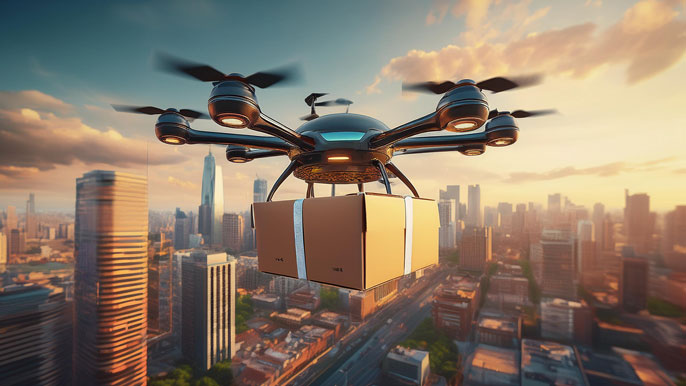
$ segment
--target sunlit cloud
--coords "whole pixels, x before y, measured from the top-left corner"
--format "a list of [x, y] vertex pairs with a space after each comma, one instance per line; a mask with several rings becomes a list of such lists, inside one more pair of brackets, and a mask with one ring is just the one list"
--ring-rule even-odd
[[167, 180], [170, 184], [186, 189], [197, 189], [198, 185], [190, 181], [180, 179], [173, 176], [168, 176]]
[[58, 114], [72, 112], [73, 106], [61, 100], [49, 95], [36, 90], [23, 90], [21, 91], [0, 91], [0, 108], [5, 109], [19, 109], [26, 108], [39, 111], [58, 113]]

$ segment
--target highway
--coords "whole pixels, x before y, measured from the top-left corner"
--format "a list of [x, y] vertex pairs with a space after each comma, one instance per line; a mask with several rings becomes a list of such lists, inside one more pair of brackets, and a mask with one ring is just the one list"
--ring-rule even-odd
[[[444, 270], [440, 273], [436, 272], [420, 279], [410, 288], [404, 291], [340, 340], [329, 353], [314, 361], [286, 383], [292, 386], [317, 385], [342, 385], [347, 383], [351, 385], [370, 384], [379, 376], [380, 372], [381, 361], [392, 344], [405, 338], [423, 320], [430, 315], [430, 296], [445, 274]], [[363, 364], [355, 366], [352, 362], [362, 357], [364, 358]], [[392, 319], [392, 324], [387, 324], [388, 318]]]

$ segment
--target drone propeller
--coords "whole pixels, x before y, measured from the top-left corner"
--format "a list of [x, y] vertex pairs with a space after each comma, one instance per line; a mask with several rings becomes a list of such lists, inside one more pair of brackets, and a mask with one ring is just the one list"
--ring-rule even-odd
[[230, 80], [234, 80], [253, 85], [262, 88], [266, 88], [278, 83], [285, 83], [289, 81], [298, 81], [301, 77], [301, 71], [300, 66], [296, 65], [285, 66], [267, 71], [257, 72], [247, 77], [237, 73], [226, 74], [208, 65], [189, 61], [166, 54], [162, 53], [157, 53], [155, 57], [155, 66], [162, 71], [189, 76], [204, 82], [210, 82]]
[[153, 115], [162, 114], [166, 112], [174, 112], [184, 116], [191, 119], [209, 119], [209, 115], [204, 113], [189, 109], [182, 109], [178, 110], [170, 108], [166, 110], [151, 106], [135, 106], [125, 105], [111, 104], [115, 111]]
[[315, 106], [324, 106], [343, 105], [348, 106], [354, 103], [353, 101], [346, 99], [342, 98], [338, 98], [338, 99], [319, 102], [315, 102]]
[[[539, 73], [532, 75], [506, 78], [504, 77], [495, 77], [479, 82], [475, 84], [478, 88], [496, 93], [509, 90], [520, 87], [526, 87], [538, 84], [542, 81], [542, 77]], [[442, 82], [431, 82], [409, 83], [403, 83], [402, 87], [402, 91], [425, 92], [437, 94], [442, 94], [447, 92], [454, 88], [459, 84], [451, 81], [444, 81]]]
[[503, 111], [499, 111], [496, 109], [489, 111], [488, 119], [491, 119], [499, 115], [504, 114], [508, 114], [515, 118], [524, 118], [536, 116], [547, 115], [554, 114], [558, 111], [554, 109], [536, 110], [529, 111], [521, 110], [516, 110], [512, 112]]

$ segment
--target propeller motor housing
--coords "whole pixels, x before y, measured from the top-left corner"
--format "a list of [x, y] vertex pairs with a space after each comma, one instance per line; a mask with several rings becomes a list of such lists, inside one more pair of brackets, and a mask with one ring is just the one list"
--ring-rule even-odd
[[436, 110], [438, 122], [441, 128], [453, 132], [466, 132], [475, 130], [482, 126], [487, 120], [489, 111], [487, 100], [485, 96], [472, 80], [465, 79], [459, 82], [457, 86], [446, 93], [439, 102]]
[[212, 119], [218, 124], [225, 127], [236, 128], [250, 128], [259, 117], [260, 111], [255, 92], [253, 87], [243, 82], [235, 80], [229, 80], [216, 82], [210, 96], [208, 103], [208, 110]]
[[155, 125], [155, 132], [158, 139], [165, 143], [175, 145], [182, 145], [188, 142], [188, 130], [190, 129], [190, 125], [186, 118], [174, 110], [170, 109], [159, 116]]
[[519, 129], [516, 120], [508, 113], [501, 113], [501, 114], [491, 119], [486, 125], [485, 133], [486, 133], [488, 140], [487, 145], [499, 147], [511, 145], [511, 144], [515, 143], [518, 137]]

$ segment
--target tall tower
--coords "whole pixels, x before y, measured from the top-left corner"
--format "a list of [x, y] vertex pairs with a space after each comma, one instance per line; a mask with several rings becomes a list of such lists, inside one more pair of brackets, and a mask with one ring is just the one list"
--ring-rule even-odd
[[25, 228], [26, 238], [29, 239], [38, 238], [38, 226], [36, 218], [35, 209], [35, 197], [34, 193], [30, 193], [29, 198], [26, 203], [26, 221]]
[[650, 197], [645, 193], [629, 195], [628, 189], [625, 194], [625, 198], [626, 202], [624, 211], [625, 219], [625, 231], [627, 238], [627, 244], [633, 247], [637, 254], [641, 255], [650, 252], [652, 244], [652, 235], [654, 227], [653, 220], [650, 213]]
[[480, 193], [480, 187], [477, 183], [477, 185], [468, 185], [468, 201], [466, 225], [469, 225], [478, 227], [482, 227], [482, 221]]
[[227, 258], [227, 253], [220, 253], [208, 254], [204, 251], [193, 253], [182, 261], [182, 349], [183, 355], [192, 360], [197, 367], [203, 370], [207, 370], [217, 362], [230, 359], [235, 353], [235, 260]]
[[146, 334], [147, 327], [148, 241], [148, 205], [147, 182], [145, 177], [120, 172], [96, 170], [87, 173], [76, 180], [75, 245], [75, 262], [74, 385], [146, 385], [147, 357]]
[[[210, 207], [204, 212], [200, 212], [199, 224], [210, 224], [210, 229], [207, 230], [207, 234], [210, 235], [209, 240], [205, 240], [206, 244], [215, 245], [222, 245], [222, 218], [224, 211], [223, 177], [221, 167], [216, 165], [215, 159], [210, 150], [204, 161], [204, 165], [202, 181], [201, 206], [206, 205]], [[209, 218], [205, 217], [209, 214]]]
[[254, 181], [254, 197], [253, 202], [265, 202], [267, 197], [267, 181], [264, 179], [256, 178]]

